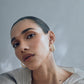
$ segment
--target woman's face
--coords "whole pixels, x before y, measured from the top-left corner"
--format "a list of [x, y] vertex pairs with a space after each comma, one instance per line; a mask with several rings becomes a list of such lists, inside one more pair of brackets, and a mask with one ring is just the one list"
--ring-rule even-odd
[[15, 50], [15, 53], [19, 60], [27, 66], [30, 70], [34, 70], [38, 68], [43, 63], [45, 59], [47, 59], [48, 56], [50, 51], [49, 46], [49, 34], [44, 34], [44, 33], [40, 27], [35, 23], [33, 22], [35, 21], [29, 20], [25, 20], [27, 19], [23, 20], [17, 23], [13, 28], [11, 32], [11, 42]]

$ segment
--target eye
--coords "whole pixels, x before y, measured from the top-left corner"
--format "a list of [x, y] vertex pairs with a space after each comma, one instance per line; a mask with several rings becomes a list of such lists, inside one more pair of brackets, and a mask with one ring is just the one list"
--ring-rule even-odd
[[19, 43], [14, 43], [16, 44], [13, 44], [14, 49], [15, 48], [19, 46]]
[[27, 39], [30, 39], [34, 37], [36, 35], [34, 34], [29, 34], [28, 36], [27, 34]]

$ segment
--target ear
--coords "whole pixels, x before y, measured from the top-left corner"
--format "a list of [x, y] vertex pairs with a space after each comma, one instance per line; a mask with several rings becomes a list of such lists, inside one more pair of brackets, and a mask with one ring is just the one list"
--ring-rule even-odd
[[55, 41], [55, 37], [56, 39], [54, 32], [52, 31], [50, 31], [48, 32], [49, 36], [49, 45], [53, 44]]

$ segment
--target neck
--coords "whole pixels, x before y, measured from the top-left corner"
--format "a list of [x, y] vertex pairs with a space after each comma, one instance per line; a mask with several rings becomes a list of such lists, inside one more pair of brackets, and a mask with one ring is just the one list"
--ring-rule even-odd
[[[48, 59], [47, 57], [45, 61], [44, 59], [44, 61], [40, 67], [36, 70], [32, 71], [32, 75], [33, 81], [43, 83], [45, 82], [45, 84], [48, 84], [46, 83], [51, 84], [59, 84], [59, 81], [62, 80], [64, 81], [66, 79], [63, 79], [65, 74], [66, 73], [67, 75], [68, 76], [67, 72], [66, 72], [63, 70], [56, 65], [52, 52], [49, 57], [48, 55]], [[66, 78], [67, 78], [67, 77], [66, 76]]]

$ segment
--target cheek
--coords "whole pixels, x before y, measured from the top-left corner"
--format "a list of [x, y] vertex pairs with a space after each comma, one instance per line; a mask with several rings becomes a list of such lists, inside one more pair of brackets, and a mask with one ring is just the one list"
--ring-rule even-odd
[[20, 53], [16, 48], [15, 53], [16, 57], [21, 61], [21, 57]]
[[43, 36], [38, 37], [37, 40], [36, 38], [32, 44], [32, 49], [33, 47], [36, 52], [41, 52], [39, 53], [43, 52], [42, 53], [45, 51], [49, 51], [49, 44], [48, 39], [47, 39]]

